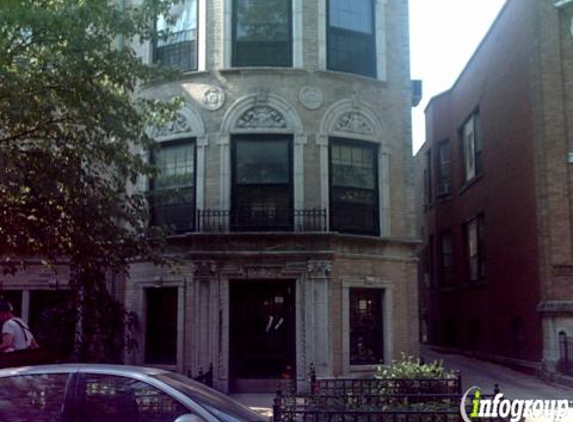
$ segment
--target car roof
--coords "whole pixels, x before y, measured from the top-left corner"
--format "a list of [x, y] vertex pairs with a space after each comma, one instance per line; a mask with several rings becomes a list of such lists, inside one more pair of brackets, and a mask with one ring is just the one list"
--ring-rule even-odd
[[90, 372], [133, 376], [153, 376], [168, 373], [169, 371], [158, 368], [113, 364], [99, 364], [77, 363], [71, 364], [61, 364], [43, 365], [8, 368], [0, 370], [0, 377], [19, 375], [27, 375], [44, 373], [81, 372]]

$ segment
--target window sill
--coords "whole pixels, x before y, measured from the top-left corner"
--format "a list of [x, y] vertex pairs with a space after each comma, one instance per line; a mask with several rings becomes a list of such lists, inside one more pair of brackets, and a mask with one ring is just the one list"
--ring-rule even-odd
[[460, 189], [458, 192], [458, 194], [462, 194], [472, 186], [482, 179], [483, 177], [483, 173], [480, 173], [470, 180], [465, 183]]
[[487, 287], [487, 279], [483, 278], [478, 281], [466, 282], [456, 285], [455, 284], [446, 286], [442, 286], [438, 287], [439, 292], [442, 293], [452, 292], [464, 290], [477, 290], [482, 289]]

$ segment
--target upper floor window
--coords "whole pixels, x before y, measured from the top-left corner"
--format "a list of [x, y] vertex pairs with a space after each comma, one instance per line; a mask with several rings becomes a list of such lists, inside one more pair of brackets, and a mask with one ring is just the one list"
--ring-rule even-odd
[[374, 0], [328, 0], [327, 69], [375, 77], [376, 73], [375, 18], [375, 9]]
[[293, 202], [291, 138], [287, 136], [265, 135], [243, 135], [234, 137], [232, 153], [232, 180], [231, 229], [252, 231], [263, 230], [291, 230], [293, 225]]
[[479, 112], [474, 112], [463, 126], [461, 130], [461, 136], [465, 176], [465, 181], [469, 182], [482, 172], [481, 152], [480, 125]]
[[292, 66], [292, 23], [291, 0], [234, 0], [233, 7], [233, 66]]
[[450, 194], [450, 154], [449, 141], [445, 140], [438, 143], [438, 182], [437, 195], [442, 196]]
[[154, 225], [166, 226], [178, 233], [194, 230], [195, 224], [195, 144], [192, 140], [165, 143], [153, 153], [152, 160], [158, 171], [158, 175], [150, 183], [151, 220]]
[[330, 224], [331, 230], [349, 233], [373, 235], [379, 235], [378, 160], [378, 145], [335, 138], [330, 142]]
[[432, 172], [433, 174], [432, 167], [432, 150], [428, 149], [426, 152], [426, 166], [424, 170], [424, 203], [427, 207], [432, 203], [433, 197], [433, 187]]
[[182, 71], [197, 70], [197, 0], [185, 0], [173, 5], [169, 16], [159, 16], [156, 25], [157, 31], [167, 31], [168, 37], [156, 40], [154, 51], [154, 61], [164, 65], [180, 69]]
[[446, 230], [441, 233], [440, 240], [440, 278], [441, 276], [440, 284], [443, 286], [451, 285], [453, 282], [453, 242], [452, 233], [450, 230]]
[[468, 268], [469, 278], [471, 282], [475, 282], [485, 279], [486, 275], [486, 260], [484, 240], [484, 219], [483, 215], [479, 215], [465, 224], [466, 252], [467, 252]]

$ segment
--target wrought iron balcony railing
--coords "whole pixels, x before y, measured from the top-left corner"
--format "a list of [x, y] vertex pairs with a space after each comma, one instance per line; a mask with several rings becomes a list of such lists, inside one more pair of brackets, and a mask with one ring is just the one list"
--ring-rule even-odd
[[248, 208], [233, 210], [218, 210], [210, 209], [197, 211], [197, 232], [221, 232], [244, 231], [285, 231], [308, 232], [323, 232], [327, 230], [326, 210], [322, 209], [298, 210], [279, 209], [272, 207], [265, 208]]

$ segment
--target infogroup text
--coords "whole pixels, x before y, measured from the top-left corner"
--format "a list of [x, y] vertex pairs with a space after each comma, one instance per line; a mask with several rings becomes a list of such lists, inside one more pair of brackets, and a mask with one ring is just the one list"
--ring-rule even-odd
[[[491, 398], [483, 398], [480, 388], [474, 386], [467, 390], [463, 396], [460, 405], [460, 412], [462, 417], [465, 422], [471, 422], [476, 418], [510, 418], [510, 422], [516, 422], [520, 421], [524, 418], [531, 419], [542, 419], [555, 422], [559, 422], [569, 411], [569, 399], [544, 400], [538, 399], [515, 399], [511, 400], [503, 397], [501, 393], [496, 394]], [[573, 400], [571, 404], [573, 407]]]

